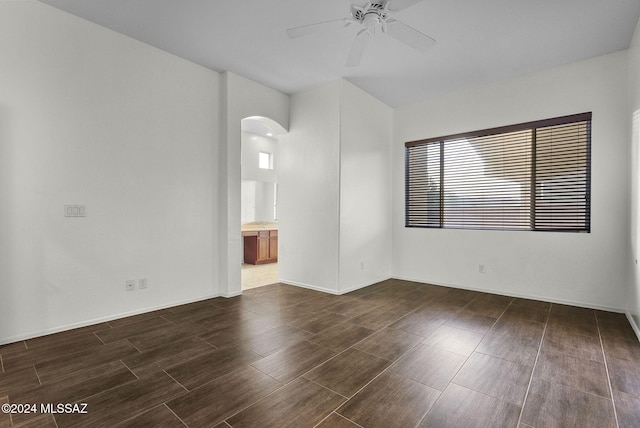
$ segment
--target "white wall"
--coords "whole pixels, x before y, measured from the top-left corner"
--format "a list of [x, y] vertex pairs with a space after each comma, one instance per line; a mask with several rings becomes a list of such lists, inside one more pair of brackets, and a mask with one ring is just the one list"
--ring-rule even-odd
[[[629, 138], [627, 114], [627, 52], [622, 52], [541, 72], [397, 109], [394, 117], [393, 220], [393, 273], [396, 277], [494, 292], [617, 310], [625, 309], [626, 288], [629, 259], [628, 144]], [[592, 142], [592, 232], [588, 234], [568, 233], [413, 229], [404, 228], [404, 142], [554, 117], [593, 111]], [[479, 273], [478, 264], [486, 264], [486, 274]]]
[[256, 221], [256, 186], [257, 182], [250, 180], [242, 180], [241, 185], [241, 223], [243, 224]]
[[370, 95], [345, 80], [341, 80], [340, 157], [340, 231], [339, 292], [344, 292], [372, 284], [390, 278], [391, 270], [391, 171], [392, 109]]
[[285, 134], [289, 126], [289, 96], [230, 72], [225, 72], [222, 77], [222, 105], [223, 125], [221, 131], [221, 137], [224, 142], [221, 148], [219, 168], [220, 179], [218, 191], [222, 206], [216, 226], [223, 237], [217, 245], [220, 269], [217, 273], [217, 280], [220, 285], [220, 291], [223, 296], [230, 297], [241, 293], [241, 260], [235, 256], [242, 253], [241, 223], [241, 122], [244, 118], [258, 116], [272, 122], [268, 125], [278, 134], [279, 142], [287, 138]]
[[280, 146], [279, 187], [279, 273], [282, 281], [337, 294], [341, 294], [389, 278], [391, 272], [390, 255], [391, 234], [390, 229], [391, 211], [389, 203], [391, 192], [391, 142], [392, 109], [345, 80], [338, 80], [293, 95], [291, 99], [291, 125], [288, 141]]
[[[0, 2], [0, 216], [0, 344], [94, 321], [218, 295], [219, 291], [212, 275], [218, 269], [213, 243], [218, 232], [211, 227], [218, 211], [215, 162], [219, 137], [218, 74], [35, 1]], [[87, 218], [63, 218], [64, 204], [85, 204], [89, 212]], [[148, 277], [149, 289], [125, 292], [125, 279]]]
[[[640, 198], [640, 175], [638, 171], [640, 167], [640, 21], [639, 21], [631, 47], [628, 52], [629, 60], [629, 110], [628, 119], [631, 124], [631, 163], [631, 172], [630, 176], [631, 184], [631, 256], [636, 262], [640, 257], [639, 251], [640, 239], [640, 212], [639, 208]], [[630, 286], [627, 298], [627, 311], [636, 326], [636, 330], [640, 336], [640, 266], [635, 262], [632, 266]]]
[[[241, 147], [242, 180], [249, 180], [274, 183], [279, 179], [277, 174], [279, 158], [278, 153], [278, 143], [276, 139], [269, 138], [243, 131], [241, 134]], [[272, 154], [273, 158], [273, 169], [263, 169], [259, 168], [259, 152], [264, 152]]]
[[279, 274], [281, 281], [335, 293], [338, 291], [339, 230], [340, 142], [340, 81], [335, 81], [295, 94], [291, 96], [290, 132], [286, 141], [280, 142], [279, 185]]
[[241, 223], [244, 224], [252, 222], [272, 222], [278, 220], [274, 217], [275, 191], [275, 183], [249, 180], [242, 180], [241, 185], [242, 204], [241, 215]]
[[[241, 162], [242, 174], [241, 193], [242, 197], [241, 206], [241, 224], [258, 221], [274, 221], [274, 183], [277, 183], [278, 177], [277, 170], [279, 161], [277, 140], [248, 132], [242, 130], [241, 137]], [[259, 169], [259, 152], [269, 153], [272, 155], [273, 169]]]

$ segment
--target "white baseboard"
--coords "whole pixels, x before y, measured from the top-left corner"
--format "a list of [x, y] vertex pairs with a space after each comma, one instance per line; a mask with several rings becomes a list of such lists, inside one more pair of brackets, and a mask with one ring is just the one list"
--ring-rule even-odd
[[309, 289], [326, 293], [336, 295], [340, 295], [340, 293], [335, 290], [333, 290], [321, 287], [315, 286], [310, 284], [302, 283], [294, 281], [290, 281], [285, 279], [280, 279], [279, 282], [285, 284], [299, 287]]
[[378, 283], [391, 279], [391, 277], [382, 277], [372, 282], [368, 282], [355, 285], [348, 288], [339, 292], [339, 294], [346, 294], [360, 289], [365, 288]]
[[127, 317], [163, 309], [210, 299], [220, 297], [220, 294], [191, 299], [140, 309], [117, 314], [110, 315], [93, 319], [52, 328], [29, 332], [29, 333], [4, 338], [0, 338], [0, 345], [2, 345], [35, 338], [60, 332], [88, 326]]
[[394, 276], [395, 279], [410, 281], [446, 287], [486, 293], [526, 299], [542, 301], [552, 303], [561, 304], [580, 307], [618, 313], [625, 313], [624, 309], [620, 308], [594, 304], [587, 302], [574, 301], [565, 299], [561, 299], [551, 298], [547, 296], [542, 296], [531, 294], [512, 293], [502, 290], [494, 290], [472, 287], [449, 284], [427, 281], [420, 279], [398, 276]]
[[225, 293], [220, 296], [220, 297], [229, 298], [240, 296], [242, 293], [241, 289], [240, 291], [229, 293]]
[[379, 279], [372, 282], [368, 282], [359, 284], [352, 286], [347, 289], [343, 290], [334, 290], [316, 286], [309, 284], [286, 280], [287, 279], [279, 279], [281, 283], [300, 287], [335, 295], [343, 295], [355, 291], [359, 289], [364, 288], [386, 280], [391, 279], [389, 277], [385, 277]]

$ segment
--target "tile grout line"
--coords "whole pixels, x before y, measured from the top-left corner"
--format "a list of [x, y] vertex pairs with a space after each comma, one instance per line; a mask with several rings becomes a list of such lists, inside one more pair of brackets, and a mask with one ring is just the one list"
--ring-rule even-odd
[[[323, 366], [336, 358], [344, 353], [351, 348], [348, 348], [340, 352], [338, 352], [333, 356], [321, 363], [315, 366], [303, 373], [299, 376], [297, 377], [302, 377], [306, 375], [312, 371], [318, 368]], [[333, 349], [325, 347], [319, 344], [316, 344], [317, 345], [329, 350], [333, 352], [335, 352]], [[307, 341], [307, 342], [315, 344], [316, 343], [315, 342], [311, 342]], [[337, 393], [338, 392], [331, 390], [332, 391]], [[338, 393], [340, 396], [341, 394]]]
[[594, 311], [594, 316], [596, 321], [596, 325], [598, 330], [598, 337], [600, 342], [601, 350], [603, 358], [609, 391], [614, 414], [615, 421], [616, 423], [616, 427], [619, 428], [619, 422], [616, 408], [615, 404], [615, 400], [611, 383], [610, 374], [607, 359], [606, 353], [604, 351], [604, 346], [601, 333], [599, 319]]
[[529, 394], [535, 371], [540, 355], [542, 347], [546, 333], [553, 304], [551, 304], [547, 312], [547, 317], [545, 321], [542, 336], [541, 336], [537, 354], [533, 365], [527, 388], [522, 404], [522, 408], [521, 408], [517, 426], [522, 425], [522, 418], [526, 404]]
[[365, 428], [363, 426], [342, 415], [337, 413], [334, 411], [330, 413], [324, 418], [316, 424], [315, 424], [313, 428], [317, 428], [318, 427], [330, 417], [331, 417], [334, 413], [337, 417], [342, 418], [348, 421], [357, 427], [361, 428]]
[[54, 422], [56, 428], [59, 428], [59, 426], [58, 422], [55, 417], [55, 416], [54, 414], [52, 418]]
[[[348, 348], [341, 352], [341, 353], [345, 352], [350, 349], [352, 349], [366, 354], [389, 362], [389, 366], [394, 365], [392, 364], [396, 362], [394, 360], [390, 360], [377, 355], [372, 353], [355, 347], [358, 343], [362, 342], [362, 340], [352, 346]], [[373, 335], [373, 334], [367, 337], [367, 338], [371, 336]], [[417, 345], [418, 344], [414, 345], [417, 346]]]
[[[199, 335], [194, 337], [194, 341], [198, 340], [209, 346], [213, 347], [213, 350], [217, 350], [224, 349], [206, 340]], [[243, 349], [251, 351], [251, 350], [238, 344], [235, 342], [233, 342], [234, 345], [239, 347]], [[209, 333], [205, 333], [203, 334], [207, 334]]]
[[114, 343], [121, 342], [119, 341], [125, 342], [132, 346], [139, 354], [144, 354], [144, 352], [143, 352], [128, 339], [130, 338], [127, 338], [120, 340], [116, 342], [112, 342], [110, 343]]
[[118, 360], [129, 370], [137, 380], [140, 380], [140, 377], [136, 375], [136, 373], [125, 363], [123, 359]]
[[191, 391], [187, 388], [172, 376], [165, 370], [162, 370], [163, 374], [164, 373], [171, 379], [179, 385], [188, 393]]
[[98, 336], [96, 332], [91, 333], [104, 345], [106, 345], [106, 343]]
[[40, 376], [36, 367], [36, 364], [32, 364], [32, 366], [33, 368], [39, 383], [39, 385], [41, 385], [43, 384], [40, 378]]
[[[125, 423], [129, 422], [137, 418], [158, 408], [163, 406], [168, 408], [168, 407], [164, 401], [163, 403], [142, 411], [138, 413], [136, 413], [129, 417], [117, 423], [116, 422], [116, 427], [120, 426]], [[172, 412], [170, 412], [174, 414], [183, 425], [188, 426], [176, 415]]]
[[[358, 344], [372, 336], [387, 327], [384, 327], [377, 330], [370, 329], [368, 329], [373, 331], [372, 333], [356, 342], [341, 351], [340, 351], [336, 354], [339, 355], [345, 352], [346, 350], [354, 348]], [[313, 337], [312, 337], [308, 339], [305, 339], [310, 342], [323, 347], [332, 351], [336, 351], [335, 349], [331, 348], [329, 348], [319, 343], [313, 341]], [[367, 328], [357, 324], [353, 324], [354, 326], [358, 327]], [[314, 335], [314, 336], [318, 334], [321, 334], [319, 333], [315, 334]], [[373, 354], [368, 353], [368, 354], [373, 355]], [[360, 352], [364, 352], [366, 351], [362, 351]], [[348, 319], [347, 321], [344, 322], [348, 322]]]
[[[163, 315], [161, 315], [157, 318], [160, 318], [174, 326], [179, 326], [178, 322], [175, 322], [165, 317], [164, 313]], [[182, 322], [184, 322], [183, 320]]]
[[336, 394], [345, 399], [345, 402], [349, 400], [350, 398], [336, 391], [332, 390], [332, 389], [317, 382], [311, 379], [305, 378], [303, 379], [314, 384], [321, 388], [326, 390], [332, 393]]

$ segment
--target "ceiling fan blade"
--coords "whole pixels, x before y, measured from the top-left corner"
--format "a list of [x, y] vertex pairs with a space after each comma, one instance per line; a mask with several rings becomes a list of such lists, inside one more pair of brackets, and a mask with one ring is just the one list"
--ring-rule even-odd
[[353, 67], [359, 65], [365, 49], [371, 36], [371, 34], [366, 29], [362, 29], [357, 35], [352, 45], [346, 64], [347, 67]]
[[291, 38], [296, 38], [313, 34], [331, 31], [333, 29], [337, 29], [341, 27], [349, 25], [351, 21], [347, 19], [338, 19], [336, 20], [328, 21], [296, 27], [287, 29], [286, 31], [288, 36]]
[[434, 45], [436, 41], [430, 37], [422, 33], [416, 29], [405, 24], [399, 21], [393, 20], [395, 21], [388, 21], [386, 28], [386, 33], [403, 43], [408, 45], [421, 52], [425, 51]]
[[407, 8], [423, 1], [424, 0], [389, 0], [389, 9], [393, 11], [401, 11]]

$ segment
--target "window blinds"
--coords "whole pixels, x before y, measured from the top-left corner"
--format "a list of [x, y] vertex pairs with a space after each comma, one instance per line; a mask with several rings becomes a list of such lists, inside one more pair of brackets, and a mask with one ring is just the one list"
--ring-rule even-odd
[[457, 228], [507, 230], [590, 231], [590, 153], [591, 113], [570, 116], [438, 138], [406, 143], [406, 189], [405, 202], [406, 227]]

